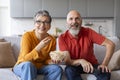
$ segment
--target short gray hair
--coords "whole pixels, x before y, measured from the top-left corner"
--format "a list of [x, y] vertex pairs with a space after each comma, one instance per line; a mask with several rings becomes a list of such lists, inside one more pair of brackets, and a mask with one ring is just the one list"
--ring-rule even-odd
[[41, 10], [37, 12], [34, 17], [34, 21], [36, 21], [36, 18], [39, 16], [47, 16], [49, 19], [50, 24], [52, 20], [52, 19], [48, 11], [44, 10]]

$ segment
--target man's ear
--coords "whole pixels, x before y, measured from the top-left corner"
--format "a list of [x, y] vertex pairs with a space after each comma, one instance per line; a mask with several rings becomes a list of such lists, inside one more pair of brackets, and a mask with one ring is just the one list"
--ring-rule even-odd
[[66, 22], [66, 26], [65, 26], [68, 31], [70, 29], [70, 27]]

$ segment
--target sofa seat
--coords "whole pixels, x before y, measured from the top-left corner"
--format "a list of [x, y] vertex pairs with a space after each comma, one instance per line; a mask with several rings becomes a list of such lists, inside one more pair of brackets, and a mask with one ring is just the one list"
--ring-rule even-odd
[[[3, 80], [21, 80], [19, 77], [14, 74], [11, 70], [11, 68], [0, 68], [0, 79]], [[117, 71], [112, 71], [111, 74], [111, 80], [120, 80], [120, 70], [115, 70]], [[90, 74], [83, 74], [80, 76], [84, 79], [82, 80], [96, 80], [96, 77], [94, 75]], [[44, 75], [43, 77], [43, 75], [38, 75], [37, 78], [37, 80], [43, 80]], [[65, 76], [64, 74], [62, 80], [66, 80]]]
[[14, 74], [11, 69], [13, 68], [0, 68], [0, 79], [3, 80], [19, 80], [19, 77]]

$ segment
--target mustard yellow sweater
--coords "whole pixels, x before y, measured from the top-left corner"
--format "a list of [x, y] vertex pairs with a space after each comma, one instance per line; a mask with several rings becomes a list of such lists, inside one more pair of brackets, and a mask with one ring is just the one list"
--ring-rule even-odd
[[50, 43], [51, 44], [49, 44], [43, 48], [42, 49], [39, 54], [35, 49], [34, 49], [37, 45], [39, 42], [40, 41], [36, 38], [35, 33], [35, 31], [34, 30], [32, 31], [27, 32], [22, 36], [21, 43], [20, 48], [21, 46], [20, 52], [17, 63], [16, 64], [16, 65], [22, 62], [29, 61], [31, 61], [37, 68], [41, 68], [42, 66], [47, 65], [49, 60], [50, 60], [50, 56], [49, 55], [50, 51], [54, 51], [56, 48], [56, 41], [54, 37], [50, 35], [49, 35], [52, 39]]

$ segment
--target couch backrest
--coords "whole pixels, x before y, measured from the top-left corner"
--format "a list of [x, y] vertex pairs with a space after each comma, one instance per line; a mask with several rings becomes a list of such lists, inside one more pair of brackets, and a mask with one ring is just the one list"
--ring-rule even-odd
[[10, 42], [11, 42], [12, 50], [13, 48], [13, 53], [15, 57], [16, 61], [17, 60], [19, 53], [20, 47], [20, 43], [21, 37], [15, 36], [7, 36], [5, 37], [0, 37], [1, 38], [3, 38], [5, 41]]
[[[17, 61], [17, 58], [19, 54], [19, 50], [20, 50], [20, 41], [21, 41], [21, 37], [13, 36], [12, 37], [10, 36], [10, 37], [2, 37], [3, 38], [5, 39], [5, 41], [11, 42], [11, 45], [13, 49], [14, 54]], [[94, 52], [96, 57], [96, 56], [100, 64], [102, 61], [105, 55], [105, 50], [106, 50], [104, 46], [100, 46], [100, 45], [94, 44]], [[120, 40], [117, 37], [107, 37], [115, 43], [116, 47], [115, 47], [115, 51], [117, 51], [118, 49], [120, 49]], [[56, 45], [57, 50], [59, 50], [59, 47], [58, 47], [58, 39], [57, 39], [57, 45]], [[1, 38], [1, 37], [0, 37]]]
[[[106, 48], [103, 46], [102, 46], [95, 44], [94, 47], [94, 51], [95, 55], [99, 62], [100, 63], [102, 63], [103, 59], [105, 56]], [[119, 38], [115, 37], [108, 37], [108, 39], [109, 39], [115, 43], [115, 50], [116, 52], [119, 48], [120, 50], [120, 42]]]

